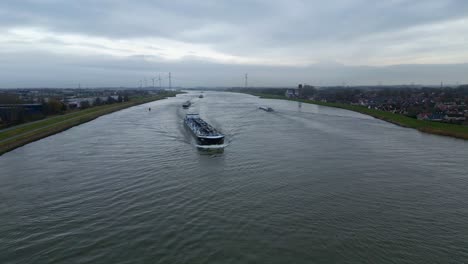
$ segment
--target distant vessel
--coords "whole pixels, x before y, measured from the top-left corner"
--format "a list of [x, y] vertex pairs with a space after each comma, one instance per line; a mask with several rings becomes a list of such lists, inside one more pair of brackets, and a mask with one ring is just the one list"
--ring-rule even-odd
[[185, 109], [189, 108], [191, 106], [191, 102], [189, 101], [185, 101], [187, 102], [183, 103], [182, 107]]
[[198, 114], [187, 114], [184, 120], [184, 123], [190, 130], [195, 137], [199, 145], [222, 145], [224, 142], [224, 138], [225, 136], [210, 125], [200, 118]]
[[273, 112], [274, 110], [270, 107], [260, 106], [259, 109], [269, 112]]
[[201, 93], [199, 96], [199, 98], [203, 98], [204, 97]]

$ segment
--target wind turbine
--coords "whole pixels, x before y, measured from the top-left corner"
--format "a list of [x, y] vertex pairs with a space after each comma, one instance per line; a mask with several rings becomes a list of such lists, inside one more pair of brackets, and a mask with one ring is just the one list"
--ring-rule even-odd
[[159, 83], [159, 88], [162, 89], [161, 82], [161, 76], [159, 73], [159, 79], [158, 77]]

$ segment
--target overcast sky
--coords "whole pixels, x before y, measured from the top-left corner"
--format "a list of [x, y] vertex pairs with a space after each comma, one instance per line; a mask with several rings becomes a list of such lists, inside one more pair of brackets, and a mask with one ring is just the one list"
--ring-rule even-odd
[[161, 74], [163, 85], [167, 84], [167, 72], [172, 72], [174, 86], [244, 86], [244, 73], [249, 73], [249, 86], [293, 86], [300, 82], [318, 85], [333, 85], [345, 83], [349, 85], [370, 84], [397, 84], [468, 83], [468, 0], [329, 0], [325, 1], [311, 0], [259, 0], [253, 1], [199, 0], [1, 0], [0, 5], [0, 87], [77, 87], [79, 82], [84, 87], [111, 86], [137, 86], [145, 77], [149, 86], [153, 78]]

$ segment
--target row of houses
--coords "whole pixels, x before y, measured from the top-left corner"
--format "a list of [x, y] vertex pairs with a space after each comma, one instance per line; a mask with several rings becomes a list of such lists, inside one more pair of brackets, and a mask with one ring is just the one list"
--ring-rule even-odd
[[466, 121], [468, 116], [468, 112], [466, 113], [421, 113], [417, 115], [417, 119], [420, 120], [434, 121], [445, 122], [458, 123], [462, 123]]
[[107, 101], [109, 97], [116, 101], [117, 101], [119, 96], [117, 95], [111, 95], [113, 96], [101, 97], [94, 97], [80, 98], [72, 97], [62, 100], [63, 103], [66, 104], [68, 109], [78, 109], [82, 108], [84, 102], [86, 102], [89, 106], [93, 106], [96, 102], [97, 98], [103, 102]]

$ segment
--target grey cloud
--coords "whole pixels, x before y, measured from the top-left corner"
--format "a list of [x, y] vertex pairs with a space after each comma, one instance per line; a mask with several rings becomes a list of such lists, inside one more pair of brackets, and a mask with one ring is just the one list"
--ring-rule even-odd
[[[41, 26], [62, 32], [70, 32], [119, 38], [153, 36], [203, 42], [212, 41], [229, 42], [229, 38], [258, 42], [263, 45], [279, 45], [301, 41], [314, 41], [326, 39], [350, 39], [374, 32], [389, 31], [468, 15], [468, 2], [461, 0], [391, 1], [354, 0], [304, 1], [295, 0], [287, 1], [219, 1], [214, 0], [202, 1], [134, 1], [124, 0], [104, 1], [84, 0], [80, 1], [32, 0], [21, 1], [8, 0], [0, 2], [1, 26]], [[233, 32], [218, 32], [221, 37], [217, 38], [215, 33], [208, 40], [182, 33], [195, 30], [221, 23], [237, 30]]]
[[174, 85], [186, 87], [203, 86], [219, 87], [242, 86], [244, 73], [249, 72], [249, 83], [253, 86], [294, 86], [298, 83], [307, 83], [315, 85], [340, 85], [344, 83], [351, 85], [374, 85], [380, 82], [384, 84], [434, 84], [443, 81], [447, 83], [452, 82], [468, 83], [468, 78], [465, 73], [468, 72], [468, 64], [438, 65], [401, 65], [385, 67], [371, 67], [367, 66], [357, 67], [344, 66], [339, 64], [315, 65], [307, 67], [298, 67], [219, 64], [193, 58], [177, 62], [165, 61], [157, 57], [135, 56], [124, 58], [117, 58], [110, 56], [62, 56], [41, 52], [30, 52], [32, 53], [1, 54], [2, 60], [0, 64], [0, 87], [4, 88], [15, 87], [76, 87], [79, 83], [86, 87], [119, 86], [136, 87], [141, 79], [155, 77], [159, 74], [166, 78], [168, 70], [172, 72]]
[[[425, 57], [432, 52], [450, 58], [464, 47], [465, 42], [452, 42], [442, 39], [438, 42], [426, 43], [422, 37], [410, 31], [404, 34], [398, 33], [410, 28], [468, 17], [468, 0], [388, 0], [384, 1], [366, 0], [291, 0], [285, 1], [263, 0], [208, 0], [204, 1], [184, 0], [135, 1], [127, 0], [86, 0], [76, 1], [54, 0], [2, 0], [0, 4], [0, 29], [6, 30], [17, 27], [35, 27], [58, 33], [68, 33], [131, 41], [137, 38], [163, 38], [188, 43], [198, 43], [205, 44], [215, 51], [234, 56], [297, 61], [297, 65], [312, 64], [316, 62], [333, 63], [337, 61], [370, 60], [386, 59], [393, 57]], [[173, 63], [157, 57], [119, 57], [90, 55], [84, 56], [65, 54], [58, 55], [31, 47], [25, 42], [17, 39], [9, 41], [9, 45], [21, 47], [22, 53], [2, 53], [0, 62], [2, 87], [13, 86], [24, 72], [31, 73], [28, 85], [38, 81], [52, 85], [66, 85], [70, 80], [83, 79], [98, 86], [113, 78], [124, 85], [130, 85], [151, 72], [172, 70], [188, 76], [186, 80], [205, 80], [207, 85], [229, 85], [242, 84], [242, 79], [236, 79], [247, 71], [258, 77], [258, 85], [287, 85], [301, 80], [334, 84], [346, 81], [354, 83], [397, 82], [439, 82], [439, 79], [464, 81], [466, 64], [431, 66], [416, 65], [388, 67], [347, 67], [336, 65], [312, 65], [308, 67], [288, 67], [249, 65], [232, 65], [216, 63], [212, 58], [201, 58], [195, 51]], [[80, 46], [125, 53], [116, 47], [107, 47], [100, 43], [75, 43]], [[153, 54], [164, 55], [165, 48], [152, 43], [147, 43]], [[42, 44], [70, 45], [52, 37], [43, 39]], [[195, 82], [186, 81], [187, 85], [199, 85]], [[412, 44], [401, 50], [401, 44]], [[380, 37], [368, 40], [377, 33]]]

